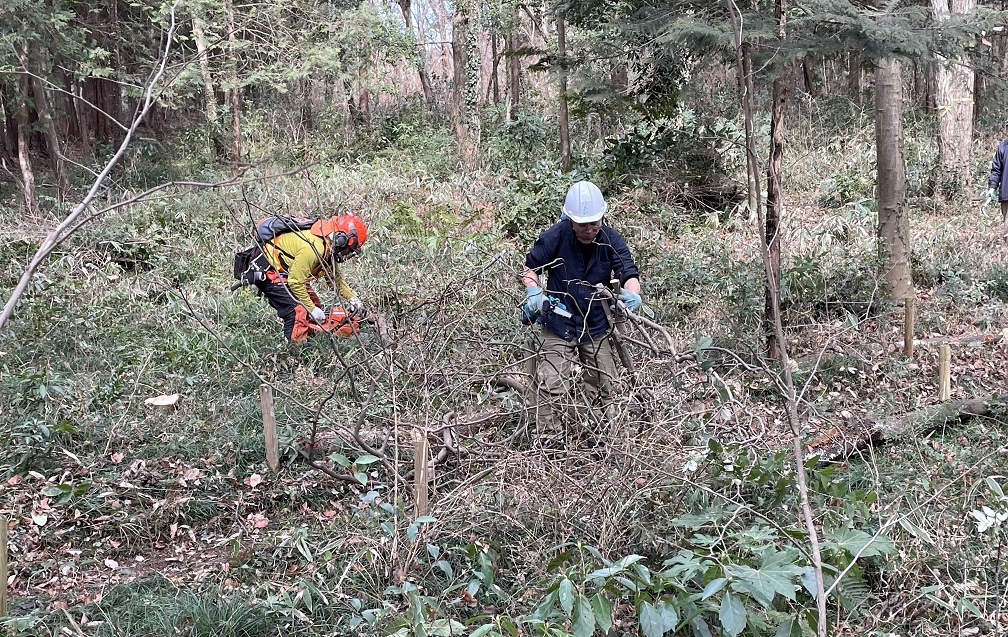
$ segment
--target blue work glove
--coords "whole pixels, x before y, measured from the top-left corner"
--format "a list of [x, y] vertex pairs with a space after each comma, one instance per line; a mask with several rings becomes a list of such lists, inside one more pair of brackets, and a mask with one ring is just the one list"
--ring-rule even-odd
[[526, 288], [526, 293], [527, 297], [523, 307], [526, 316], [533, 317], [540, 315], [542, 311], [542, 307], [547, 298], [542, 289], [538, 286], [533, 285]]
[[623, 289], [620, 293], [618, 298], [621, 300], [627, 309], [632, 312], [640, 308], [642, 304], [642, 300], [640, 295], [625, 289]]
[[990, 188], [987, 193], [987, 203], [991, 203], [997, 201], [997, 196], [996, 189]]

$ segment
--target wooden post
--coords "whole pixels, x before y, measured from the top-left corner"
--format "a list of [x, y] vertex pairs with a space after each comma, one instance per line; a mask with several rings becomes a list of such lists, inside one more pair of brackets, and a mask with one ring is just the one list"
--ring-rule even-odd
[[950, 399], [950, 345], [946, 344], [942, 344], [939, 348], [939, 400], [945, 401]]
[[915, 297], [908, 297], [905, 299], [904, 312], [904, 347], [903, 352], [905, 357], [909, 358], [913, 358], [913, 343], [915, 312]]
[[0, 617], [7, 617], [7, 584], [8, 578], [7, 545], [8, 519], [4, 516], [0, 516]]
[[418, 517], [426, 514], [428, 506], [428, 443], [426, 430], [413, 429], [414, 453], [414, 500], [416, 508], [416, 516]]
[[278, 446], [278, 441], [273, 399], [271, 386], [267, 384], [262, 384], [259, 389], [264, 431], [265, 449], [267, 464], [271, 471], [277, 472], [279, 467]]

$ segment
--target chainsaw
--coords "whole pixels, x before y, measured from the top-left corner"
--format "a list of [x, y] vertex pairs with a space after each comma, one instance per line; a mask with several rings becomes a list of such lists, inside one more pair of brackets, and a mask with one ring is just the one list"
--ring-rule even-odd
[[360, 323], [365, 317], [366, 311], [362, 308], [357, 311], [347, 309], [339, 305], [335, 305], [328, 312], [324, 321], [320, 324], [309, 321], [308, 328], [315, 332], [328, 332], [340, 337], [347, 338], [360, 331]]
[[523, 325], [531, 325], [535, 323], [542, 323], [542, 317], [551, 312], [565, 318], [571, 318], [572, 314], [560, 300], [554, 296], [550, 296], [543, 302], [541, 312], [537, 315], [533, 315], [529, 313], [524, 304], [519, 307], [519, 319]]

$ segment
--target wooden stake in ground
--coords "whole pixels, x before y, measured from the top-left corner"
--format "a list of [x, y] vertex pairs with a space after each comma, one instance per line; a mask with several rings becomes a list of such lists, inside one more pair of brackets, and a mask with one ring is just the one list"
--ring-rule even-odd
[[267, 384], [262, 384], [259, 390], [263, 422], [266, 458], [267, 464], [271, 471], [277, 472], [279, 467], [278, 446], [278, 441], [273, 399], [271, 386]]
[[915, 298], [911, 296], [905, 299], [904, 312], [904, 347], [903, 352], [905, 357], [909, 358], [913, 358], [913, 341], [915, 314]]
[[939, 346], [939, 400], [945, 401], [949, 400], [951, 392], [950, 389], [950, 345], [944, 344]]
[[413, 429], [414, 451], [414, 500], [416, 508], [416, 516], [418, 517], [426, 514], [428, 506], [428, 442], [425, 430]]
[[8, 520], [5, 516], [0, 516], [0, 617], [7, 617], [7, 588], [8, 574], [7, 551], [7, 542]]

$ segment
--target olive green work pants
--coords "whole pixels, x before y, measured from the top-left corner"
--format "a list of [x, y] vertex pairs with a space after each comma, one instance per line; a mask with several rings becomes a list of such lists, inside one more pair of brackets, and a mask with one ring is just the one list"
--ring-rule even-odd
[[544, 326], [541, 330], [541, 345], [538, 355], [536, 375], [537, 400], [536, 409], [536, 420], [541, 431], [562, 431], [566, 413], [570, 413], [570, 405], [565, 398], [572, 388], [575, 364], [581, 363], [588, 406], [596, 418], [610, 423], [615, 416], [615, 387], [618, 377], [616, 362], [610, 339], [606, 337], [580, 344], [567, 341]]

